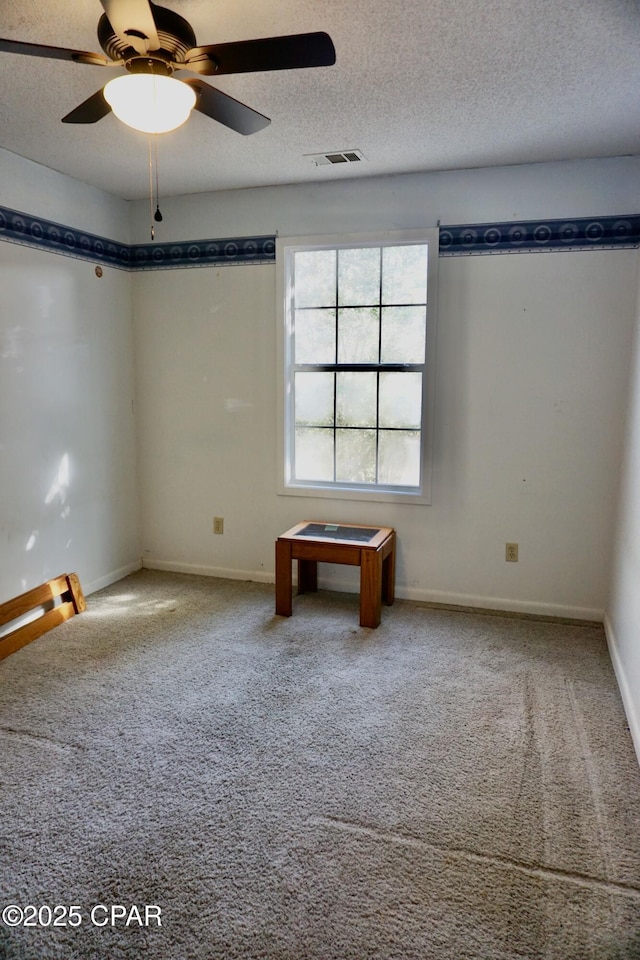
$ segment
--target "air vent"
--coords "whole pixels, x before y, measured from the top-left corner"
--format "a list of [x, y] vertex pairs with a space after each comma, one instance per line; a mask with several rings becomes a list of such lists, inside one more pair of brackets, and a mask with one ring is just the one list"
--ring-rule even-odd
[[318, 154], [304, 155], [316, 165], [324, 165], [350, 163], [363, 161], [366, 159], [363, 153], [359, 150], [347, 150]]

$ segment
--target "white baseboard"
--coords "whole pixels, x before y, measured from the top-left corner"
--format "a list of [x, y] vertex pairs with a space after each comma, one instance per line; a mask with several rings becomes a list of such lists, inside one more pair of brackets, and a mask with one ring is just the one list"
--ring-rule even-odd
[[199, 564], [194, 564], [177, 561], [168, 561], [149, 558], [143, 558], [141, 566], [145, 569], [152, 569], [170, 572], [182, 573], [226, 579], [270, 583], [274, 583], [275, 578], [273, 572], [265, 571], [250, 571], [231, 568], [217, 567]]
[[[554, 604], [488, 596], [471, 595], [442, 591], [436, 591], [396, 584], [395, 597], [437, 605], [497, 611], [602, 623], [604, 615], [604, 609], [558, 604]], [[349, 590], [350, 587], [338, 578], [319, 575], [319, 587], [340, 591]], [[350, 589], [358, 591], [358, 584]]]
[[619, 652], [619, 648], [613, 627], [606, 611], [604, 617], [604, 626], [609, 652], [622, 700], [637, 758], [640, 764], [640, 721]]
[[397, 596], [427, 603], [476, 608], [532, 615], [603, 623], [604, 609], [561, 604], [487, 596], [470, 595], [440, 591], [432, 591], [419, 588], [400, 588], [395, 589]]
[[[447, 606], [464, 607], [585, 621], [602, 623], [604, 614], [603, 609], [490, 597], [426, 590], [396, 584], [396, 596], [400, 599], [406, 599]], [[274, 572], [265, 570], [253, 571], [193, 564], [176, 561], [143, 558], [142, 565], [145, 569], [153, 569], [229, 579], [269, 583], [274, 583], [275, 577]], [[319, 574], [319, 588], [347, 592], [357, 592], [359, 588], [358, 582], [349, 584], [340, 578]]]
[[141, 569], [142, 565], [142, 561], [138, 559], [86, 584], [81, 582], [82, 589], [85, 596], [111, 585], [124, 577]]

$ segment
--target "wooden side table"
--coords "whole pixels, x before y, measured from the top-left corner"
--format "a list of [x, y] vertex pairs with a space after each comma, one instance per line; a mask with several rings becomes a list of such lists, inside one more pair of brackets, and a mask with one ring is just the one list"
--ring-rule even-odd
[[360, 626], [375, 628], [379, 625], [381, 617], [381, 604], [392, 605], [395, 597], [395, 548], [396, 538], [394, 529], [386, 527], [368, 527], [361, 525], [331, 524], [303, 520], [277, 538], [275, 547], [276, 559], [276, 615], [292, 616], [292, 560], [298, 560], [298, 593], [317, 590], [317, 562], [325, 562], [360, 566]]

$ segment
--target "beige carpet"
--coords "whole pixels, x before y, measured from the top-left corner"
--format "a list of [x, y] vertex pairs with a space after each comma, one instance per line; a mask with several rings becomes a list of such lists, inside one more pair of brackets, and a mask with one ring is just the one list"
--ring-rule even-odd
[[[292, 619], [275, 618], [270, 586], [144, 571], [88, 598], [88, 611], [0, 663], [0, 906], [77, 906], [78, 910], [45, 927], [9, 926], [21, 915], [10, 912], [0, 924], [0, 957], [24, 960], [104, 958], [110, 960], [512, 960], [614, 960], [640, 957], [640, 776], [601, 628], [434, 610], [405, 600], [387, 610], [377, 631], [358, 627], [358, 596], [324, 592], [295, 599]], [[147, 927], [99, 908], [114, 905], [158, 906]], [[34, 919], [47, 923], [47, 909]]]

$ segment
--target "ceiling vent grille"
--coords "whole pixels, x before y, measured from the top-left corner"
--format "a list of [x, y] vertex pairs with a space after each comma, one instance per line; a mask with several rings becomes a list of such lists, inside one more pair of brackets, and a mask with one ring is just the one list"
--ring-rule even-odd
[[366, 159], [363, 153], [359, 150], [351, 149], [353, 150], [336, 151], [325, 153], [304, 155], [309, 159], [317, 166], [324, 165], [350, 163], [363, 161]]

